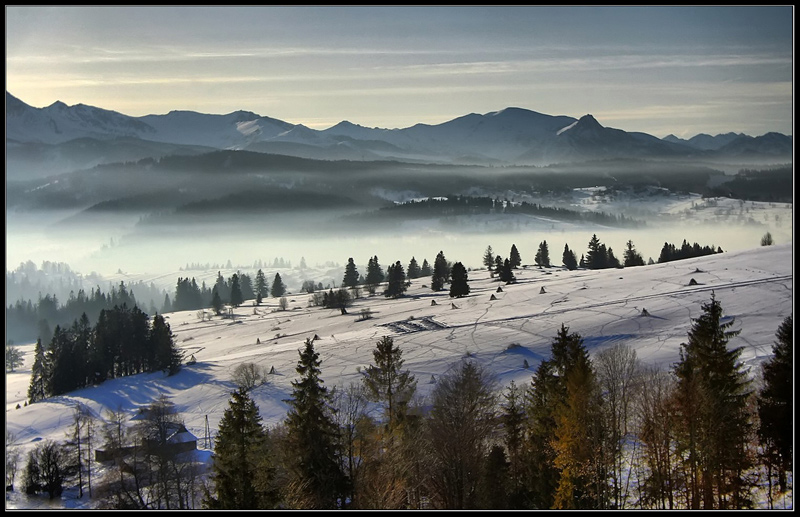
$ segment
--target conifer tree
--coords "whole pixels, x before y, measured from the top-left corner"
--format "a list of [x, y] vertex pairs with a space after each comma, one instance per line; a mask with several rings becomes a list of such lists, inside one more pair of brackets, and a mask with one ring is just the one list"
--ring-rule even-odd
[[393, 265], [389, 266], [387, 274], [388, 283], [387, 288], [384, 294], [386, 297], [397, 298], [403, 295], [406, 290], [406, 279], [405, 272], [401, 263], [398, 261]]
[[[262, 424], [258, 408], [244, 387], [240, 387], [237, 391], [233, 392], [219, 425], [219, 430], [215, 440], [211, 480], [213, 493], [206, 493], [203, 503], [205, 508], [216, 510], [245, 510], [274, 508], [277, 502], [277, 495], [270, 478], [274, 476], [272, 467], [269, 462], [270, 455], [267, 450], [268, 436]], [[267, 477], [266, 483], [259, 483], [258, 479]]]
[[391, 337], [386, 336], [379, 340], [373, 353], [374, 364], [370, 365], [364, 373], [363, 382], [372, 401], [383, 404], [386, 422], [389, 427], [393, 427], [402, 420], [406, 412], [408, 404], [416, 390], [416, 380], [410, 372], [402, 370], [403, 365], [402, 350], [395, 345]]
[[245, 273], [238, 273], [239, 280], [239, 284], [241, 295], [242, 301], [249, 300], [255, 298], [255, 293], [252, 281], [249, 275]]
[[38, 338], [34, 350], [34, 361], [31, 372], [31, 379], [28, 391], [28, 400], [31, 404], [44, 399], [47, 395], [47, 379], [49, 375], [47, 362], [41, 338]]
[[423, 258], [423, 263], [421, 268], [420, 271], [419, 277], [421, 278], [428, 277], [432, 275], [432, 271], [430, 266], [427, 260]]
[[420, 267], [413, 255], [412, 258], [408, 266], [407, 271], [407, 279], [418, 279], [421, 275], [421, 271]]
[[549, 250], [546, 241], [542, 241], [539, 246], [537, 252], [535, 256], [535, 262], [537, 266], [544, 267], [549, 267], [551, 266], [549, 254]]
[[437, 255], [434, 264], [431, 279], [431, 289], [434, 291], [440, 291], [449, 280], [450, 273], [448, 265], [442, 250]]
[[470, 288], [468, 282], [468, 274], [466, 269], [461, 262], [457, 262], [452, 266], [451, 277], [451, 282], [449, 296], [460, 298], [469, 294], [470, 292]]
[[287, 402], [290, 408], [286, 421], [290, 459], [289, 501], [293, 507], [306, 509], [336, 509], [342, 505], [341, 496], [345, 491], [345, 480], [338, 452], [336, 447], [338, 430], [331, 415], [330, 395], [321, 378], [319, 354], [315, 352], [312, 339], [306, 339], [305, 348], [299, 351], [300, 357], [296, 370], [300, 378], [292, 382], [292, 397]]
[[212, 291], [212, 299], [211, 304], [214, 311], [216, 315], [220, 315], [222, 311], [223, 307], [223, 302], [215, 285]]
[[641, 266], [645, 265], [644, 261], [641, 255], [636, 251], [634, 245], [630, 239], [626, 244], [626, 249], [623, 256], [623, 261], [624, 267]]
[[176, 345], [170, 326], [161, 315], [156, 314], [153, 319], [148, 339], [149, 343], [149, 348], [154, 351], [155, 361], [151, 367], [151, 371], [156, 371], [161, 370], [166, 371], [169, 375], [173, 375], [179, 372], [182, 360], [182, 355]]
[[233, 274], [230, 281], [230, 302], [233, 307], [238, 307], [242, 304], [244, 300], [238, 274]]
[[751, 390], [747, 374], [739, 360], [743, 348], [729, 349], [727, 343], [741, 331], [729, 329], [734, 325], [734, 318], [724, 323], [721, 305], [712, 291], [711, 302], [702, 305], [702, 314], [693, 323], [688, 335], [688, 342], [681, 344], [680, 359], [674, 368], [677, 379], [676, 402], [680, 450], [684, 454], [688, 476], [686, 482], [689, 493], [689, 504], [692, 509], [724, 509], [748, 507], [751, 503], [747, 497], [744, 473], [751, 465], [748, 450], [748, 440], [752, 425], [748, 407]]
[[382, 283], [385, 279], [384, 273], [379, 263], [377, 256], [373, 256], [368, 262], [367, 271], [367, 275], [365, 281], [371, 290], [373, 293], [378, 284]]
[[255, 293], [258, 306], [264, 298], [262, 297], [268, 296], [269, 293], [267, 285], [267, 281], [265, 275], [260, 268], [257, 272], [255, 282]]
[[590, 269], [598, 269], [602, 268], [606, 258], [605, 250], [601, 250], [601, 244], [595, 233], [589, 241], [589, 250], [586, 255], [585, 266]]
[[349, 258], [345, 270], [344, 276], [342, 282], [342, 286], [350, 288], [356, 287], [358, 284], [359, 275], [355, 264], [353, 258]]
[[276, 273], [270, 291], [271, 297], [279, 298], [285, 295], [286, 291], [286, 287], [283, 283], [279, 273]]
[[793, 445], [794, 437], [793, 420], [793, 318], [790, 314], [783, 320], [776, 333], [777, 340], [772, 347], [773, 355], [763, 366], [763, 386], [759, 394], [758, 411], [760, 424], [759, 431], [760, 440], [764, 448], [764, 455], [768, 466], [777, 468], [779, 487], [781, 492], [787, 491], [787, 473], [793, 469]]
[[511, 267], [509, 259], [505, 259], [502, 266], [499, 270], [499, 277], [501, 281], [507, 284], [515, 282], [515, 276]]
[[230, 286], [218, 270], [218, 276], [215, 283], [213, 288], [217, 288], [216, 289], [219, 295], [223, 302], [230, 302]]
[[509, 261], [512, 269], [518, 268], [521, 264], [521, 257], [517, 248], [515, 244], [512, 244], [509, 257]]
[[483, 256], [483, 263], [487, 268], [490, 273], [495, 265], [495, 258], [491, 244], [486, 249]]
[[578, 265], [577, 259], [573, 251], [569, 249], [568, 244], [565, 244], [564, 251], [562, 257], [562, 263], [568, 270], [572, 271], [577, 269]]

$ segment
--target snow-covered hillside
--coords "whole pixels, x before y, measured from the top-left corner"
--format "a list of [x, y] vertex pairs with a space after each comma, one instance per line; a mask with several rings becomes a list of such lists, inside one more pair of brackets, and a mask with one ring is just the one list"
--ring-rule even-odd
[[[640, 361], [667, 369], [678, 359], [679, 344], [685, 341], [692, 321], [714, 292], [726, 315], [742, 333], [730, 343], [744, 349], [742, 359], [755, 377], [760, 363], [770, 356], [778, 325], [793, 312], [793, 246], [788, 244], [626, 269], [568, 271], [558, 268], [523, 267], [516, 272], [517, 284], [502, 285], [483, 271], [470, 271], [471, 295], [460, 299], [450, 299], [447, 291], [431, 292], [427, 278], [414, 280], [405, 297], [394, 300], [364, 294], [343, 316], [338, 310], [309, 307], [309, 295], [291, 295], [288, 310], [280, 311], [274, 298], [256, 308], [249, 301], [234, 311], [235, 320], [217, 317], [202, 322], [195, 311], [166, 314], [180, 349], [197, 360], [172, 378], [158, 372], [111, 380], [99, 385], [24, 407], [33, 356], [33, 344], [21, 345], [25, 365], [6, 377], [6, 425], [26, 450], [45, 438], [63, 442], [75, 403], [85, 404], [101, 419], [107, 410], [123, 410], [129, 417], [164, 394], [171, 400], [202, 448], [206, 417], [214, 434], [235, 385], [231, 378], [235, 366], [248, 361], [276, 371], [267, 383], [251, 392], [266, 425], [274, 425], [285, 417], [299, 350], [306, 339], [316, 337], [315, 348], [320, 353], [322, 377], [329, 388], [360, 381], [360, 370], [371, 363], [375, 344], [382, 336], [392, 336], [403, 352], [405, 366], [418, 379], [418, 395], [424, 400], [434, 387], [437, 378], [468, 356], [494, 373], [501, 388], [513, 381], [526, 386], [540, 361], [549, 357], [551, 342], [562, 324], [582, 336], [591, 355], [620, 342], [635, 349]], [[16, 494], [6, 507], [29, 507], [26, 498]], [[363, 309], [370, 309], [372, 319], [361, 319]], [[74, 500], [62, 504], [75, 507]]]

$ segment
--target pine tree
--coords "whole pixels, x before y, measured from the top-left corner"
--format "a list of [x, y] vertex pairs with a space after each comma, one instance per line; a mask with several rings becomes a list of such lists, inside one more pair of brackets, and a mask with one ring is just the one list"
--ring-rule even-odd
[[604, 249], [601, 252], [601, 244], [595, 233], [589, 241], [589, 250], [587, 254], [586, 253], [585, 267], [589, 269], [598, 269], [602, 268], [602, 263], [605, 262], [606, 257]]
[[763, 366], [763, 386], [758, 397], [758, 411], [760, 424], [759, 431], [760, 440], [764, 447], [764, 454], [768, 466], [777, 468], [779, 487], [782, 493], [787, 490], [787, 473], [793, 469], [793, 442], [794, 438], [793, 421], [793, 318], [790, 314], [783, 321], [775, 334], [778, 339], [772, 347], [773, 355]]
[[149, 348], [154, 351], [155, 359], [154, 363], [151, 367], [151, 371], [156, 371], [160, 370], [165, 371], [171, 376], [179, 372], [182, 360], [182, 355], [175, 343], [174, 338], [170, 326], [161, 315], [156, 314], [153, 319], [148, 339], [149, 343]]
[[624, 267], [641, 266], [645, 265], [644, 261], [642, 257], [635, 249], [633, 244], [630, 239], [626, 244], [626, 249], [623, 256]]
[[723, 323], [721, 305], [712, 291], [711, 302], [702, 305], [702, 314], [693, 324], [688, 335], [688, 343], [681, 344], [680, 361], [673, 367], [677, 378], [676, 403], [680, 434], [679, 443], [686, 459], [690, 508], [721, 509], [748, 507], [752, 502], [747, 499], [744, 473], [751, 465], [747, 449], [751, 423], [747, 402], [751, 395], [750, 384], [743, 364], [738, 361], [743, 348], [728, 349], [728, 342], [741, 331], [730, 330], [735, 319]]
[[470, 292], [470, 288], [468, 282], [468, 274], [466, 269], [461, 262], [457, 262], [452, 266], [451, 277], [451, 283], [449, 295], [451, 298], [454, 297], [460, 298], [469, 294]]
[[219, 295], [223, 302], [230, 302], [230, 287], [221, 274], [218, 270], [218, 275], [215, 283], [213, 288], [217, 288], [216, 289]]
[[535, 262], [537, 266], [544, 267], [551, 267], [548, 245], [547, 245], [546, 241], [542, 241], [539, 246], [539, 247], [535, 256]]
[[40, 337], [36, 343], [34, 351], [34, 361], [31, 372], [31, 379], [28, 391], [28, 400], [31, 404], [42, 400], [48, 395], [47, 390], [47, 380], [49, 376], [49, 369], [41, 339]]
[[293, 389], [292, 398], [287, 401], [290, 407], [286, 422], [291, 459], [289, 498], [293, 507], [308, 509], [337, 509], [342, 503], [340, 497], [345, 491], [345, 480], [336, 446], [338, 430], [331, 415], [330, 396], [320, 377], [320, 365], [319, 354], [315, 352], [312, 340], [307, 338], [304, 349], [300, 350], [300, 358], [296, 370], [300, 378], [292, 382]]
[[398, 260], [394, 265], [390, 265], [387, 272], [388, 282], [387, 288], [384, 294], [386, 297], [397, 298], [403, 295], [406, 290], [406, 276], [402, 264]]
[[621, 266], [620, 262], [615, 256], [613, 252], [612, 248], [609, 247], [607, 251], [606, 257], [606, 268], [620, 268]]
[[507, 284], [515, 282], [515, 277], [512, 269], [510, 263], [509, 259], [505, 259], [502, 266], [499, 270], [499, 277], [501, 281]]
[[[219, 425], [219, 430], [215, 440], [211, 480], [213, 487], [213, 494], [207, 492], [203, 502], [204, 508], [216, 510], [246, 510], [274, 508], [277, 502], [276, 490], [270, 490], [271, 484], [269, 479], [273, 471], [269, 462], [270, 455], [267, 450], [268, 436], [262, 424], [258, 408], [249, 395], [246, 388], [240, 388], [233, 393]], [[268, 477], [267, 483], [258, 483], [259, 478]]]
[[239, 283], [241, 294], [242, 301], [249, 300], [255, 298], [255, 294], [253, 284], [250, 276], [245, 273], [238, 273], [239, 279]]
[[449, 280], [450, 273], [448, 265], [442, 250], [437, 255], [434, 262], [433, 271], [431, 278], [431, 287], [433, 291], [440, 291]]
[[412, 258], [408, 266], [407, 271], [407, 275], [408, 279], [415, 279], [421, 277], [421, 270], [414, 256]]
[[240, 284], [239, 277], [237, 274], [233, 274], [230, 281], [230, 302], [233, 307], [238, 307], [242, 304], [244, 300], [243, 295]]
[[367, 269], [366, 284], [374, 291], [378, 284], [382, 283], [384, 281], [385, 277], [384, 273], [379, 263], [377, 256], [373, 256], [368, 263]]
[[562, 257], [562, 263], [567, 269], [571, 271], [576, 270], [578, 266], [578, 262], [573, 251], [569, 249], [568, 244], [565, 244], [564, 251]]
[[483, 263], [487, 268], [487, 270], [491, 272], [495, 264], [495, 259], [492, 247], [489, 245], [486, 249], [483, 256]]
[[216, 315], [220, 315], [222, 311], [223, 307], [223, 303], [216, 286], [213, 289], [211, 305]]
[[509, 257], [509, 261], [512, 269], [518, 268], [521, 264], [521, 257], [515, 244], [512, 244]]
[[424, 277], [428, 277], [432, 275], [432, 271], [430, 266], [427, 260], [423, 258], [423, 263], [421, 268], [420, 271], [419, 277], [424, 278]]
[[265, 275], [260, 268], [257, 272], [255, 282], [255, 292], [257, 303], [259, 306], [264, 296], [268, 296], [269, 293], [267, 285], [267, 281]]
[[342, 284], [343, 288], [344, 287], [352, 288], [357, 286], [358, 284], [359, 275], [355, 264], [353, 258], [349, 258], [346, 266]]
[[386, 423], [390, 428], [402, 420], [406, 412], [409, 403], [416, 389], [416, 381], [413, 375], [408, 372], [402, 370], [403, 365], [402, 352], [399, 347], [394, 345], [393, 338], [386, 336], [379, 340], [373, 353], [374, 364], [369, 366], [364, 373], [363, 382], [369, 393], [372, 401], [383, 404]]
[[270, 291], [271, 297], [279, 298], [285, 295], [286, 291], [286, 287], [283, 283], [279, 273], [276, 273]]

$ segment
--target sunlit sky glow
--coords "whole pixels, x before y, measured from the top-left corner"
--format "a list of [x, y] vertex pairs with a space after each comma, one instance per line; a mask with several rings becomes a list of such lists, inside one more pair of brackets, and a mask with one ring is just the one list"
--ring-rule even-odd
[[436, 124], [470, 113], [485, 113], [515, 106], [551, 115], [581, 116], [591, 112], [602, 125], [664, 137], [670, 133], [687, 138], [699, 133], [743, 132], [755, 136], [771, 131], [793, 134], [793, 6], [761, 7], [129, 7], [6, 7], [6, 89], [31, 106], [44, 107], [58, 100], [70, 104], [83, 103], [137, 116], [183, 110], [222, 114], [241, 109], [322, 130], [344, 120], [371, 127], [407, 127], [418, 122]]

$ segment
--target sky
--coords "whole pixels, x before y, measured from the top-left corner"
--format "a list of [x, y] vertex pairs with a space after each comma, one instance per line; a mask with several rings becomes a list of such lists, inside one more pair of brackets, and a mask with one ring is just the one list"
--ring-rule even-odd
[[664, 137], [670, 133], [685, 139], [700, 133], [742, 132], [756, 137], [770, 131], [793, 134], [793, 5], [768, 7], [551, 7], [529, 6], [489, 7], [339, 7], [335, 6], [185, 7], [6, 6], [6, 89], [31, 106], [44, 107], [58, 100], [70, 105], [82, 103], [136, 116], [182, 110], [221, 114], [243, 110], [322, 130], [344, 120], [369, 127], [402, 128], [419, 123], [438, 124], [469, 113], [488, 113], [512, 106], [547, 114], [579, 117], [590, 112], [602, 125]]

